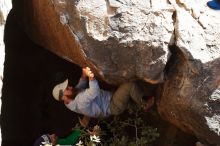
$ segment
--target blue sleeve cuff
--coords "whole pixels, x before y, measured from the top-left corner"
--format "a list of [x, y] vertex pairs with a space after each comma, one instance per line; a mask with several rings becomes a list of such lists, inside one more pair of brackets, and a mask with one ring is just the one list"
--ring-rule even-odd
[[92, 80], [90, 80], [89, 83], [90, 88], [99, 88], [99, 87], [98, 83], [96, 79]]

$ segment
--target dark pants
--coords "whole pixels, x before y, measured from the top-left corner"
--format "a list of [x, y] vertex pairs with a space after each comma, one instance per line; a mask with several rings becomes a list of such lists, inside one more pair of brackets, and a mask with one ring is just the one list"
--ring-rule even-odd
[[131, 82], [123, 84], [116, 90], [116, 91], [113, 95], [111, 100], [110, 103], [110, 111], [112, 115], [118, 115], [122, 113], [127, 107], [129, 103], [130, 98], [131, 99], [136, 103], [141, 106], [143, 104], [142, 102], [142, 98], [144, 94], [144, 93], [135, 82]]

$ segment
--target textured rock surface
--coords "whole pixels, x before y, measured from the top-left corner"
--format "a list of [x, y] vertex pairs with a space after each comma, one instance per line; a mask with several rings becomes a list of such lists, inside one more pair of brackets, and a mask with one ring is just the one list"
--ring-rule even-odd
[[174, 28], [172, 16], [174, 10], [172, 6], [167, 4], [166, 1], [161, 1], [159, 6], [158, 4], [142, 1], [106, 1], [99, 0], [91, 1], [79, 1], [57, 0], [52, 1], [48, 0], [42, 1], [34, 0], [30, 10], [34, 9], [35, 13], [28, 13], [30, 16], [26, 24], [31, 23], [32, 27], [28, 27], [27, 31], [35, 41], [64, 58], [82, 66], [86, 64], [93, 68], [97, 72], [95, 73], [110, 83], [120, 83], [125, 81], [139, 78], [154, 83], [163, 81], [163, 71], [169, 57], [168, 43], [173, 42], [172, 34], [173, 35]]
[[[21, 15], [22, 25], [32, 40], [50, 50], [63, 58], [81, 66], [88, 65], [94, 70], [96, 75], [100, 77], [109, 83], [117, 84], [134, 79], [141, 79], [147, 82], [153, 83], [164, 82], [159, 93], [158, 110], [162, 117], [174, 124], [183, 130], [193, 133], [198, 137], [204, 139], [213, 144], [220, 144], [219, 121], [220, 110], [219, 109], [219, 100], [213, 100], [209, 98], [216, 87], [216, 81], [220, 79], [219, 74], [220, 40], [220, 29], [218, 29], [220, 22], [220, 17], [219, 12], [209, 9], [206, 5], [207, 0], [169, 0], [147, 1], [141, 0], [137, 1], [127, 0], [110, 0], [106, 1], [98, 0], [77, 0], [73, 1], [65, 0], [32, 0], [24, 3], [18, 11]], [[175, 46], [170, 53], [167, 45], [173, 45]], [[165, 72], [165, 65], [167, 65], [167, 71]], [[171, 54], [171, 59], [168, 64], [169, 58]]]
[[159, 96], [160, 98], [157, 104], [158, 110], [161, 116], [165, 119], [172, 123], [183, 130], [194, 134], [199, 138], [204, 139], [213, 144], [220, 144], [220, 132], [219, 134], [220, 126], [219, 116], [220, 114], [219, 103], [219, 99], [214, 100], [209, 97], [217, 87], [217, 80], [220, 79], [219, 70], [220, 60], [217, 59], [204, 65], [199, 61], [184, 58], [184, 55], [177, 51], [175, 58], [170, 59], [173, 61], [171, 66], [169, 66], [168, 72], [166, 80], [162, 86], [162, 88], [159, 92]]
[[[160, 94], [160, 100], [158, 103], [158, 109], [161, 115], [177, 126], [186, 131], [190, 131], [200, 138], [205, 139], [210, 143], [215, 144], [220, 144], [220, 122], [219, 118], [220, 114], [219, 103], [219, 99], [214, 100], [209, 97], [217, 87], [217, 82], [220, 78], [219, 69], [220, 62], [219, 58], [220, 52], [219, 38], [220, 32], [217, 28], [220, 23], [220, 18], [218, 12], [208, 9], [205, 5], [205, 0], [201, 3], [195, 3], [196, 1], [191, 2], [195, 4], [189, 4], [190, 1], [183, 1], [183, 4], [177, 4], [173, 1], [172, 3], [176, 10], [175, 36], [176, 40], [175, 45], [181, 50], [177, 51], [177, 47], [173, 49], [172, 62], [168, 68], [168, 76], [162, 88], [163, 88]], [[194, 8], [192, 7], [196, 4], [200, 6]]]
[[207, 1], [205, 0], [201, 1], [193, 0], [195, 1], [186, 0], [181, 4], [176, 4], [176, 3], [171, 1], [171, 2], [175, 8], [176, 12], [175, 35], [176, 40], [176, 44], [186, 55], [188, 57], [192, 55], [192, 59], [199, 59], [204, 63], [211, 61], [219, 57], [220, 57], [220, 41], [218, 41], [220, 38], [220, 31], [218, 28], [220, 23], [220, 19], [219, 12], [210, 9], [206, 6], [205, 5]]

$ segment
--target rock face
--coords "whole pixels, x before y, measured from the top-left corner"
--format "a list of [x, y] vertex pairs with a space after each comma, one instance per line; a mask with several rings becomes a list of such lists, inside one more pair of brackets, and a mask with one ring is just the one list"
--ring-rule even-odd
[[31, 12], [25, 13], [30, 15], [25, 23], [28, 32], [33, 40], [47, 48], [61, 57], [81, 66], [89, 65], [95, 72], [107, 82], [116, 84], [135, 79], [141, 79], [153, 83], [162, 82], [164, 76], [163, 71], [169, 57], [168, 43], [173, 42], [174, 27], [172, 16], [174, 10], [172, 6], [165, 3], [165, 1], [161, 1], [162, 6], [150, 2], [139, 1], [135, 2], [129, 1], [105, 1], [101, 0], [89, 1], [49, 0], [42, 1], [34, 0], [29, 8]]
[[[176, 10], [175, 36], [176, 40], [175, 44], [180, 50], [177, 51], [177, 48], [173, 48], [172, 65], [169, 66], [167, 77], [160, 92], [160, 99], [158, 103], [158, 111], [164, 118], [186, 131], [193, 133], [199, 138], [205, 139], [212, 144], [220, 144], [220, 122], [219, 115], [220, 117], [219, 99], [211, 99], [210, 96], [217, 87], [217, 82], [220, 78], [219, 69], [220, 62], [219, 57], [220, 46], [219, 43], [220, 31], [218, 30], [214, 31], [219, 25], [220, 18], [216, 11], [211, 10], [201, 5], [198, 7], [193, 8], [187, 6], [194, 6], [193, 4], [189, 4], [185, 0], [182, 5], [184, 5], [184, 9], [180, 7], [175, 2], [171, 2]], [[189, 13], [185, 9], [189, 10], [193, 13]], [[201, 8], [201, 10], [194, 10], [197, 8]]]
[[[219, 12], [209, 9], [206, 5], [207, 0], [160, 0], [156, 1], [152, 0], [147, 1], [143, 0], [134, 1], [130, 0], [110, 0], [106, 1], [100, 0], [75, 0], [71, 1], [67, 0], [31, 0], [27, 1], [23, 3], [19, 2], [15, 8], [20, 15], [21, 24], [26, 30], [31, 39], [61, 57], [81, 66], [89, 66], [94, 70], [95, 74], [107, 82], [113, 84], [119, 84], [123, 82], [136, 79], [140, 79], [150, 83], [163, 83], [158, 93], [158, 110], [162, 117], [182, 129], [192, 133], [198, 137], [207, 141], [212, 144], [220, 144], [220, 124], [219, 120], [220, 114], [219, 103], [219, 99], [214, 100], [209, 98], [212, 93], [217, 87], [216, 81], [220, 79], [219, 69], [220, 43], [220, 29], [218, 29], [220, 22], [220, 17]], [[175, 46], [169, 50], [169, 45]]]
[[190, 60], [185, 58], [183, 54], [179, 52], [175, 52], [176, 55], [175, 58], [171, 57], [171, 61], [174, 63], [168, 68], [167, 72], [167, 76], [166, 80], [158, 92], [160, 98], [157, 103], [158, 110], [161, 116], [178, 127], [187, 132], [193, 133], [195, 135], [199, 138], [204, 139], [209, 143], [214, 144], [220, 144], [220, 119], [219, 121], [220, 110], [219, 105], [220, 99], [213, 99], [210, 97], [213, 92], [217, 86], [216, 80], [220, 78], [218, 71], [220, 71], [218, 67], [220, 64], [220, 60], [217, 59], [204, 65], [198, 60]]

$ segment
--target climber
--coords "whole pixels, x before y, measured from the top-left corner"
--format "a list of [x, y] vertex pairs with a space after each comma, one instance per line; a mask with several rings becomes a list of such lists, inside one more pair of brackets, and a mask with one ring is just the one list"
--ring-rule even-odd
[[207, 1], [207, 5], [212, 9], [216, 10], [220, 10], [220, 0], [212, 0], [208, 2]]
[[[90, 117], [106, 117], [110, 115], [118, 115], [122, 113], [126, 109], [130, 99], [131, 99], [139, 105], [146, 111], [153, 106], [154, 102], [154, 97], [149, 97], [145, 101], [144, 92], [140, 88], [135, 82], [131, 82], [123, 84], [114, 92], [106, 91], [99, 88], [98, 82], [95, 78], [93, 73], [88, 66], [82, 69], [82, 75], [80, 79], [78, 84], [74, 88], [68, 85], [68, 79], [54, 87], [52, 93], [54, 98], [59, 101], [63, 101], [67, 108], [74, 112], [79, 113], [84, 115], [83, 120], [79, 119], [81, 125], [85, 126], [88, 124]], [[87, 83], [89, 79], [89, 88], [86, 89]]]
[[55, 134], [45, 134], [41, 136], [35, 141], [34, 146], [43, 146], [47, 144], [49, 145], [53, 145], [53, 146], [57, 144], [62, 145], [75, 145], [78, 141], [80, 137], [81, 133], [82, 132], [78, 129], [76, 129], [72, 131], [71, 132], [67, 137], [61, 138], [57, 138], [59, 137]]

